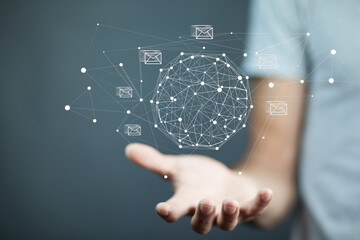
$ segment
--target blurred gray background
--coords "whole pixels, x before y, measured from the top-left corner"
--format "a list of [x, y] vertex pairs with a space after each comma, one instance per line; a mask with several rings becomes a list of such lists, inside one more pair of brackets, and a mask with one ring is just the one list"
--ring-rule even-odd
[[[64, 105], [80, 94], [89, 83], [79, 71], [84, 62], [90, 41], [97, 22], [172, 39], [180, 33], [188, 36], [190, 24], [211, 24], [222, 32], [246, 32], [248, 1], [231, 0], [161, 1], [132, 0], [112, 1], [0, 1], [0, 97], [1, 101], [0, 136], [0, 239], [187, 239], [287, 239], [291, 220], [290, 218], [274, 230], [266, 231], [243, 225], [230, 233], [215, 229], [205, 236], [198, 235], [191, 230], [188, 217], [168, 225], [156, 215], [154, 208], [157, 203], [170, 197], [172, 193], [171, 186], [154, 174], [142, 169], [124, 158], [125, 140], [113, 132], [122, 116], [111, 114], [101, 114], [99, 123], [95, 124], [72, 113], [64, 111]], [[216, 158], [230, 166], [240, 158], [246, 146], [246, 131], [241, 131], [218, 151], [200, 152]], [[140, 43], [155, 44], [151, 40], [128, 34], [117, 32], [113, 41], [95, 42], [110, 49], [115, 46], [130, 47]], [[170, 149], [178, 150], [176, 146], [161, 134], [157, 134], [159, 144]], [[148, 79], [145, 83], [144, 89], [152, 89], [156, 80]], [[128, 62], [130, 74], [137, 74], [137, 65]], [[124, 62], [128, 53], [124, 53]], [[103, 31], [103, 36], [110, 33]]]

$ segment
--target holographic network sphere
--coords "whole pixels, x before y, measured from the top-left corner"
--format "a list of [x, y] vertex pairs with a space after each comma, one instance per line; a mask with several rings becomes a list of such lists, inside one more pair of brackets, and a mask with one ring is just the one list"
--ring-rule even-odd
[[166, 135], [181, 148], [192, 148], [213, 149], [217, 150], [228, 140], [241, 129], [246, 127], [246, 122], [250, 109], [252, 108], [248, 83], [248, 78], [225, 54], [215, 55], [213, 54], [201, 55], [182, 53], [168, 64], [166, 68], [160, 69], [159, 75], [154, 95], [151, 101], [154, 119], [154, 126]]

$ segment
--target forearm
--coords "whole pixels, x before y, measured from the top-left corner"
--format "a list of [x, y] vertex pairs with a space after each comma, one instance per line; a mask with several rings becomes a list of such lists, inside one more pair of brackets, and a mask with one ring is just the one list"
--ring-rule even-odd
[[[254, 107], [249, 124], [251, 125], [250, 134], [249, 149], [243, 160], [235, 169], [243, 172], [244, 177], [248, 177], [257, 184], [259, 188], [268, 187], [274, 191], [273, 198], [267, 210], [259, 217], [255, 221], [261, 226], [266, 227], [270, 227], [284, 218], [294, 204], [296, 197], [296, 161], [301, 133], [303, 114], [303, 110], [305, 106], [305, 99], [306, 87], [293, 79], [258, 79], [254, 81]], [[273, 116], [266, 113], [264, 103], [275, 100], [280, 100], [286, 102], [289, 113], [285, 116]], [[272, 89], [267, 86], [270, 81], [276, 82], [277, 85]]]

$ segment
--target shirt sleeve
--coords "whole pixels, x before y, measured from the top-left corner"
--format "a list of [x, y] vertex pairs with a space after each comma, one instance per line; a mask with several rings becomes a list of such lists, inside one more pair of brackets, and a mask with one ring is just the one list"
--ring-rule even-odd
[[311, 35], [305, 30], [303, 26], [305, 22], [302, 14], [305, 10], [306, 5], [300, 1], [292, 0], [252, 0], [250, 7], [250, 16], [245, 47], [247, 56], [242, 63], [242, 70], [248, 75], [254, 77], [267, 77], [282, 76], [300, 79], [305, 77], [306, 69], [305, 46]]

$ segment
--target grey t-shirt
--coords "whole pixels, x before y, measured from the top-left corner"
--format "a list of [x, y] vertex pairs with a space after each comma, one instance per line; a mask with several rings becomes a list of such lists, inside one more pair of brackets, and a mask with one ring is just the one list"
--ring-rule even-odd
[[[251, 15], [247, 47], [249, 59], [245, 59], [244, 70], [251, 76], [271, 77], [276, 76], [288, 76], [299, 80], [304, 79], [309, 86], [305, 124], [300, 155], [299, 172], [299, 187], [303, 208], [299, 214], [292, 232], [292, 239], [332, 239], [337, 240], [360, 239], [360, 25], [360, 1], [356, 0], [341, 1], [337, 0], [257, 0], [252, 2]], [[262, 69], [259, 65], [259, 57], [263, 54], [268, 57], [276, 57], [277, 63], [277, 69]], [[265, 68], [271, 68], [272, 62], [268, 62]]]

